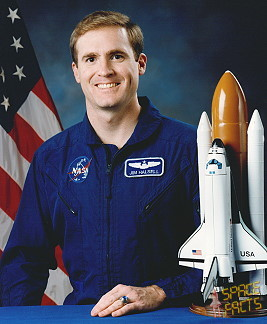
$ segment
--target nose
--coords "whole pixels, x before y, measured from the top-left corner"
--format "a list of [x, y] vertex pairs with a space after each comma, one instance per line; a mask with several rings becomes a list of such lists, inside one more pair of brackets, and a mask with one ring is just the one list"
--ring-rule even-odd
[[111, 76], [114, 72], [112, 66], [112, 62], [109, 60], [105, 58], [104, 58], [100, 60], [99, 59], [98, 74], [98, 75], [102, 77], [106, 77]]

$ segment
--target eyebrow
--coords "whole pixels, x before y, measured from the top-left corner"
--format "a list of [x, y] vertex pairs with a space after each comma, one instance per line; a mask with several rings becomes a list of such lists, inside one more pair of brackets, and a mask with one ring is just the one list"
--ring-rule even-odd
[[[111, 50], [106, 53], [107, 56], [118, 54], [123, 54], [123, 55], [128, 57], [129, 55], [124, 50], [118, 49], [113, 49], [115, 50]], [[82, 57], [82, 61], [83, 60], [89, 57], [95, 57], [99, 56], [99, 54], [95, 52], [90, 52], [86, 54], [85, 53]]]
[[96, 53], [92, 52], [90, 53], [85, 54], [82, 56], [82, 60], [83, 60], [89, 57], [95, 57], [98, 55]]
[[109, 55], [111, 55], [114, 54], [112, 55], [117, 54], [122, 54], [126, 56], [128, 56], [128, 55], [125, 51], [121, 50], [117, 49], [119, 50], [112, 50], [107, 53]]

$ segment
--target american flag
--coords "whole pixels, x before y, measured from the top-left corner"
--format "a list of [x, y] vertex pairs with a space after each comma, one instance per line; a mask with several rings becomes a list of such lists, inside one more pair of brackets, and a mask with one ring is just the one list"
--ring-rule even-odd
[[202, 255], [202, 250], [192, 250], [192, 254], [195, 255]]
[[[45, 84], [19, 9], [15, 0], [1, 0], [0, 5], [0, 127], [0, 255], [1, 255], [9, 236], [18, 207], [26, 175], [35, 150], [46, 140], [62, 130], [58, 114]], [[60, 256], [61, 252], [57, 247], [58, 261], [58, 269], [51, 272], [43, 300], [43, 304], [62, 304], [66, 295], [72, 290]]]

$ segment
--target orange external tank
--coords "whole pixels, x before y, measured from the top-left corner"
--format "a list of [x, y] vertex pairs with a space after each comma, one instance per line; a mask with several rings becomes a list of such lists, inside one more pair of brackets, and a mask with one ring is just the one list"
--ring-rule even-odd
[[221, 78], [218, 83], [213, 96], [212, 105], [212, 139], [219, 138], [223, 141], [226, 148], [227, 156], [229, 160], [234, 180], [239, 206], [244, 213], [245, 210], [247, 187], [246, 175], [247, 171], [247, 139], [248, 117], [248, 111], [245, 96], [239, 83], [235, 77], [230, 71], [226, 71]]

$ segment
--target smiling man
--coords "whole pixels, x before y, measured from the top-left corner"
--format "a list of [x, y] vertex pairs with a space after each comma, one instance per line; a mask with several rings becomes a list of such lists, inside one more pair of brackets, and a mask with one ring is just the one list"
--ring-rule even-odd
[[137, 96], [137, 92], [139, 76], [144, 74], [147, 60], [145, 54], [141, 53], [137, 58], [129, 41], [127, 32], [125, 28], [118, 26], [108, 26], [88, 31], [79, 37], [75, 45], [76, 57], [72, 65], [76, 81], [80, 83], [85, 97], [88, 117], [93, 127], [96, 131], [103, 143], [115, 144], [119, 149], [125, 144], [131, 135], [137, 123], [141, 108]]
[[139, 77], [145, 73], [147, 58], [143, 51], [143, 36], [140, 28], [125, 15], [115, 12], [99, 11], [86, 16], [76, 27], [71, 35], [70, 46], [73, 60], [72, 67], [76, 81], [80, 84], [85, 97], [86, 113], [83, 121], [48, 140], [36, 153], [30, 168], [16, 220], [1, 262], [0, 277], [0, 304], [4, 306], [11, 305], [39, 305], [47, 283], [48, 271], [56, 268], [54, 252], [56, 246], [60, 245], [63, 251], [63, 258], [73, 289], [66, 299], [64, 304], [95, 304], [91, 316], [119, 316], [133, 312], [149, 311], [159, 307], [190, 302], [193, 295], [199, 291], [203, 279], [199, 270], [178, 267], [177, 252], [180, 246], [194, 230], [199, 223], [198, 206], [199, 199], [198, 190], [196, 139], [196, 129], [190, 125], [162, 116], [147, 98], [137, 96]]

